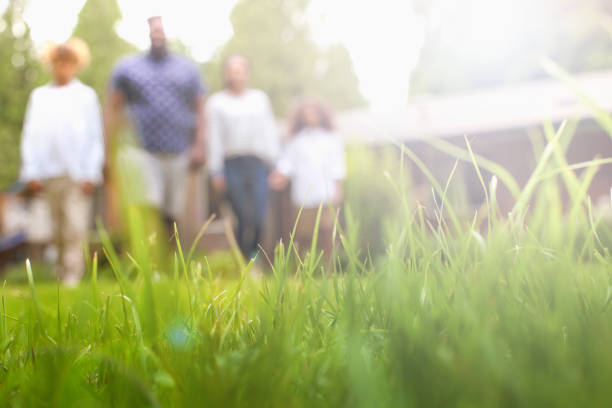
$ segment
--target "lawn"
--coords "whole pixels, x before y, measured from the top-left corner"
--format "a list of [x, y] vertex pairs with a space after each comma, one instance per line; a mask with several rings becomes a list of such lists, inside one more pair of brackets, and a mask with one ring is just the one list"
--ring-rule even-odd
[[[612, 309], [612, 258], [609, 252], [612, 227], [593, 209], [585, 191], [592, 170], [581, 173], [563, 172], [559, 180], [544, 175], [564, 166], [558, 141], [565, 137], [561, 128], [543, 152], [533, 176], [517, 197], [513, 213], [500, 218], [496, 200], [497, 178], [482, 181], [488, 199], [472, 220], [461, 219], [445, 196], [453, 174], [444, 185], [433, 184], [438, 198], [434, 209], [411, 206], [402, 173], [388, 178], [395, 211], [376, 215], [384, 226], [378, 253], [369, 252], [359, 243], [364, 219], [348, 201], [345, 211], [346, 223], [337, 226], [338, 245], [334, 267], [326, 270], [316, 250], [300, 258], [290, 242], [276, 249], [269, 275], [254, 279], [247, 265], [236, 267], [233, 276], [219, 272], [217, 263], [176, 243], [163, 269], [158, 262], [155, 248], [137, 211], [130, 212], [128, 252], [118, 255], [103, 234], [105, 252], [90, 262], [87, 278], [78, 289], [62, 288], [51, 282], [37, 283], [35, 274], [23, 283], [6, 283], [2, 291], [0, 323], [0, 406], [211, 406], [320, 407], [338, 406], [465, 407], [612, 407]], [[561, 185], [573, 194], [569, 209], [563, 212], [559, 197]], [[472, 156], [475, 171], [480, 172], [479, 160]], [[410, 158], [410, 152], [401, 149], [402, 160]]]

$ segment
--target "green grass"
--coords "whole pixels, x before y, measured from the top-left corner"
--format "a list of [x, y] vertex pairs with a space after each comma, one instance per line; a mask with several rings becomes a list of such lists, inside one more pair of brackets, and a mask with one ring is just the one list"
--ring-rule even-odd
[[[0, 406], [202, 406], [327, 407], [331, 406], [472, 407], [612, 407], [612, 257], [609, 251], [612, 229], [591, 206], [586, 190], [596, 171], [604, 171], [599, 160], [582, 164], [588, 169], [579, 174], [569, 171], [564, 151], [573, 135], [564, 128], [544, 127], [546, 145], [536, 150], [540, 160], [526, 188], [516, 191], [516, 206], [510, 217], [502, 218], [496, 202], [497, 179], [483, 180], [480, 168], [494, 172], [506, 186], [515, 183], [507, 171], [476, 156], [468, 143], [456, 156], [473, 164], [488, 201], [471, 220], [461, 219], [446, 196], [454, 176], [454, 168], [446, 181], [434, 181], [436, 196], [434, 208], [416, 207], [410, 203], [403, 163], [418, 158], [405, 148], [398, 149], [400, 171], [378, 179], [387, 186], [385, 207], [393, 210], [374, 214], [383, 237], [372, 246], [362, 244], [363, 225], [372, 225], [373, 204], [348, 201], [345, 227], [337, 226], [338, 255], [331, 270], [325, 270], [319, 253], [313, 250], [301, 259], [290, 242], [276, 248], [271, 274], [260, 280], [250, 277], [251, 264], [238, 267], [233, 276], [225, 272], [229, 261], [200, 256], [179, 245], [169, 249], [169, 260], [159, 255], [161, 249], [138, 211], [128, 206], [126, 254], [117, 253], [103, 233], [104, 253], [90, 261], [88, 277], [79, 289], [68, 289], [48, 281], [37, 285], [38, 274], [21, 269], [25, 281], [4, 284], [0, 307]], [[569, 216], [563, 213], [559, 197], [561, 187], [573, 193]], [[359, 182], [351, 180], [352, 189], [360, 188]], [[383, 248], [381, 253], [367, 248]], [[359, 197], [354, 190], [347, 196]]]
[[93, 279], [78, 289], [58, 288], [52, 285], [4, 287], [0, 339], [3, 348], [0, 396], [3, 405], [30, 406], [162, 405], [173, 406], [610, 406], [609, 383], [612, 379], [611, 268], [609, 254], [592, 243], [588, 260], [579, 261], [570, 253], [542, 244], [530, 233], [502, 233], [479, 240], [472, 234], [443, 244], [420, 235], [419, 229], [400, 235], [377, 266], [347, 260], [342, 274], [316, 276], [308, 259], [293, 275], [278, 255], [276, 276], [257, 283], [245, 275], [239, 280], [210, 279], [203, 265], [195, 265], [185, 274], [153, 282], [150, 295], [143, 275], [121, 287], [108, 279], [95, 285]]

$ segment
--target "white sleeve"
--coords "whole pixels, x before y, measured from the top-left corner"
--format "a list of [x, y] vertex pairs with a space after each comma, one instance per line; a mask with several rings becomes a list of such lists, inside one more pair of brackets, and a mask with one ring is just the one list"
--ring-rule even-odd
[[264, 111], [265, 119], [264, 117], [265, 122], [264, 127], [265, 139], [267, 143], [267, 151], [271, 162], [275, 161], [279, 155], [280, 151], [280, 136], [278, 126], [273, 111], [271, 103], [267, 95], [264, 93], [263, 95], [265, 99], [265, 113]]
[[220, 115], [217, 108], [214, 105], [214, 100], [210, 100], [206, 107], [207, 139], [208, 149], [208, 165], [210, 172], [214, 175], [222, 172], [224, 165], [224, 154], [222, 128], [222, 123]]
[[294, 140], [290, 140], [285, 146], [280, 156], [276, 166], [276, 170], [282, 174], [289, 177], [293, 176], [294, 170], [294, 166], [295, 160], [294, 156], [295, 144]]
[[81, 172], [82, 181], [88, 181], [99, 184], [102, 180], [102, 169], [104, 161], [105, 148], [104, 143], [102, 118], [100, 105], [97, 96], [93, 90], [91, 90], [91, 95], [88, 102], [85, 113], [87, 122], [86, 146], [85, 151], [81, 158], [82, 162], [81, 167]]
[[344, 146], [340, 135], [336, 134], [334, 136], [334, 142], [332, 152], [331, 175], [334, 180], [342, 180], [346, 178], [346, 164]]
[[36, 180], [42, 177], [40, 166], [44, 149], [43, 143], [45, 139], [40, 137], [36, 122], [38, 120], [37, 113], [39, 109], [37, 105], [36, 91], [32, 91], [29, 98], [25, 115], [21, 141], [21, 154], [22, 162], [20, 176], [21, 181], [27, 182], [32, 180]]

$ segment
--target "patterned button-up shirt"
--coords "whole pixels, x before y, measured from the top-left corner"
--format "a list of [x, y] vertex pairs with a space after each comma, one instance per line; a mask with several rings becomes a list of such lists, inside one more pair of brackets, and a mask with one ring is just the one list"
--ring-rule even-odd
[[154, 58], [151, 53], [127, 58], [118, 64], [111, 81], [111, 87], [121, 92], [126, 99], [131, 119], [145, 149], [152, 152], [171, 153], [180, 153], [186, 151], [192, 143], [195, 133], [196, 121], [195, 104], [198, 97], [204, 94], [204, 89], [197, 69], [194, 64], [185, 58], [170, 54], [160, 58]]

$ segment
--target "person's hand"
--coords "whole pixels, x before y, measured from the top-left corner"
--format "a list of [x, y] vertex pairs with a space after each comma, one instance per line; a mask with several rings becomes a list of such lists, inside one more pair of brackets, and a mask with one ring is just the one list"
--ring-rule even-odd
[[38, 180], [30, 180], [27, 184], [27, 190], [34, 194], [39, 193], [44, 189], [44, 188], [40, 181]]
[[218, 175], [214, 175], [211, 180], [214, 190], [219, 193], [224, 193], [226, 189], [226, 180], [224, 176], [220, 174]]
[[273, 171], [270, 175], [268, 179], [268, 182], [271, 189], [274, 190], [278, 191], [282, 190], [286, 187], [289, 180], [288, 177], [281, 173], [277, 171]]
[[91, 195], [95, 189], [95, 184], [89, 181], [85, 181], [80, 184], [81, 191], [86, 195]]
[[205, 161], [206, 156], [204, 148], [198, 145], [194, 145], [191, 149], [189, 153], [189, 165], [192, 170], [198, 169], [204, 165], [206, 160]]

